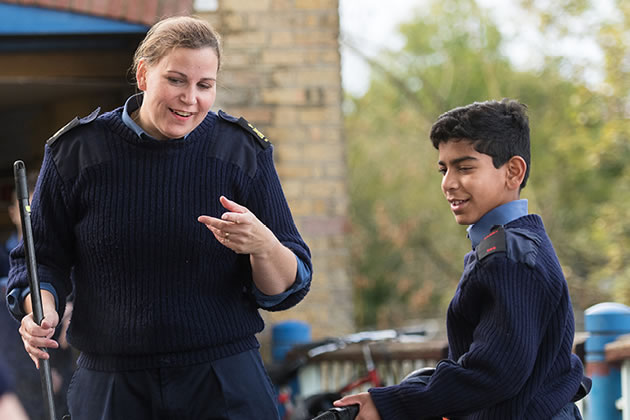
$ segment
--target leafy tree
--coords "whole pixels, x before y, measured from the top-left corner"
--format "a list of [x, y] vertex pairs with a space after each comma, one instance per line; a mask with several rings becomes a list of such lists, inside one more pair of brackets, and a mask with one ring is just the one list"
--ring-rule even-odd
[[[629, 108], [614, 103], [612, 96], [592, 89], [577, 70], [568, 72], [563, 58], [549, 56], [539, 70], [516, 70], [504, 53], [505, 40], [488, 13], [472, 0], [444, 0], [432, 2], [428, 12], [399, 27], [406, 41], [401, 51], [383, 51], [374, 63], [369, 91], [361, 97], [347, 97], [346, 133], [348, 144], [353, 241], [352, 250], [356, 296], [357, 323], [362, 326], [393, 326], [415, 318], [443, 316], [461, 273], [463, 255], [470, 249], [465, 230], [455, 223], [441, 192], [436, 153], [428, 138], [431, 123], [442, 113], [452, 108], [487, 99], [516, 98], [528, 105], [532, 132], [532, 171], [530, 181], [522, 196], [530, 200], [530, 210], [542, 215], [562, 262], [577, 307], [582, 308], [608, 298], [616, 282], [610, 279], [610, 287], [600, 280], [618, 278], [626, 264], [623, 250], [630, 224], [619, 212], [619, 207], [625, 200], [630, 173], [625, 168], [629, 151], [627, 139], [630, 130], [624, 122], [620, 110]], [[627, 92], [627, 77], [610, 77], [611, 91]], [[615, 245], [605, 239], [612, 233], [606, 231], [613, 221], [617, 226]], [[530, 3], [525, 4], [533, 14], [542, 13]], [[593, 251], [594, 242], [601, 247]], [[613, 30], [602, 26], [604, 32]]]
[[[630, 223], [628, 210], [630, 173], [627, 164], [630, 154], [630, 129], [628, 125], [630, 84], [630, 3], [620, 0], [612, 0], [608, 2], [581, 0], [567, 0], [547, 3], [531, 0], [524, 0], [520, 3], [538, 20], [541, 32], [550, 38], [563, 39], [583, 39], [584, 30], [592, 36], [601, 49], [603, 58], [563, 66], [572, 80], [583, 80], [588, 70], [594, 68], [601, 74], [602, 82], [596, 87], [598, 94], [586, 89], [578, 90], [572, 97], [575, 126], [581, 140], [575, 150], [567, 143], [564, 148], [566, 154], [582, 154], [579, 167], [572, 169], [573, 190], [566, 190], [574, 199], [587, 197], [582, 204], [576, 201], [567, 220], [560, 221], [560, 232], [566, 245], [564, 255], [573, 276], [583, 287], [584, 304], [596, 303], [598, 297], [604, 297], [630, 305], [630, 255], [627, 251], [629, 243]], [[611, 12], [602, 13], [602, 4], [609, 4]], [[575, 22], [585, 23], [578, 26]]]

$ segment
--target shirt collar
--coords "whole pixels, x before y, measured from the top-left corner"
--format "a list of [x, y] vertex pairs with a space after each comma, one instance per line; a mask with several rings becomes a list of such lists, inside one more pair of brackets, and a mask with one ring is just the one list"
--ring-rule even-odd
[[[125, 103], [122, 116], [123, 123], [132, 130], [142, 139], [154, 139], [148, 134], [132, 119], [131, 114], [138, 109], [141, 105], [143, 101], [143, 94], [144, 93], [140, 92], [129, 97]], [[187, 138], [188, 134], [186, 134], [183, 138]]]
[[504, 225], [516, 219], [528, 214], [528, 201], [525, 199], [519, 199], [504, 204], [493, 209], [487, 213], [476, 223], [468, 227], [468, 236], [471, 241], [473, 250], [481, 241], [490, 231], [495, 225]]
[[129, 97], [125, 103], [122, 116], [122, 119], [125, 125], [135, 132], [141, 139], [143, 134], [147, 136], [146, 132], [132, 119], [131, 114], [139, 108], [142, 103], [143, 97], [143, 93], [139, 93], [133, 95]]

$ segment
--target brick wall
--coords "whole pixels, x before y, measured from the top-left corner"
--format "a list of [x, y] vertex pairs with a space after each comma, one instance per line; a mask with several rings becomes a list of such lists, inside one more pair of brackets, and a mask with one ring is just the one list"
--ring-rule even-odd
[[[276, 165], [297, 225], [313, 252], [314, 276], [311, 292], [305, 300], [293, 310], [265, 315], [268, 325], [287, 319], [305, 320], [312, 325], [314, 338], [347, 333], [353, 330], [352, 299], [347, 242], [347, 205], [345, 149], [341, 108], [341, 77], [338, 39], [339, 31], [338, 0], [219, 0], [204, 3], [217, 5], [214, 11], [195, 13], [211, 22], [224, 37], [224, 56], [219, 81], [220, 87], [216, 106], [234, 115], [242, 115], [267, 135], [274, 144]], [[160, 17], [185, 13], [193, 8], [194, 0], [3, 0], [9, 3], [46, 7], [151, 24]]]
[[281, 320], [292, 319], [304, 320], [311, 324], [314, 338], [347, 333], [353, 330], [352, 298], [347, 241], [347, 196], [345, 150], [341, 105], [342, 98], [338, 39], [339, 31], [338, 0], [219, 0], [217, 11], [196, 13], [209, 20], [223, 36], [224, 56], [219, 81], [220, 87], [216, 106], [234, 115], [242, 115], [260, 129], [274, 143], [276, 165], [288, 200], [300, 231], [311, 248], [314, 266], [314, 277], [311, 291], [305, 300], [292, 310], [265, 315], [268, 325]]

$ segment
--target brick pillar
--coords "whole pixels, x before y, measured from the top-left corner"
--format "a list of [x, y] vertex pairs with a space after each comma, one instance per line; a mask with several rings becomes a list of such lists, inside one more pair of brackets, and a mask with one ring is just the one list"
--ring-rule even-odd
[[312, 325], [313, 338], [350, 333], [354, 327], [351, 283], [349, 275], [349, 251], [347, 245], [347, 193], [345, 151], [341, 105], [342, 95], [338, 38], [339, 32], [338, 0], [219, 0], [215, 11], [195, 13], [210, 21], [223, 36], [224, 53], [216, 109], [222, 109], [231, 114], [244, 117], [260, 129], [274, 144], [276, 166], [298, 227], [313, 253], [314, 275], [311, 291], [305, 300], [292, 310], [265, 314], [267, 325], [264, 341], [273, 323], [289, 319], [303, 320]]

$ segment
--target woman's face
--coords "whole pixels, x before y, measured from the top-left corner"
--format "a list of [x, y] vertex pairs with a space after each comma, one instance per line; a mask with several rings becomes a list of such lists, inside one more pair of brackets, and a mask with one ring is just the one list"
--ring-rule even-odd
[[215, 50], [209, 46], [201, 49], [175, 48], [158, 62], [149, 66], [143, 59], [139, 62], [136, 76], [139, 89], [144, 92], [143, 102], [141, 106], [137, 123], [148, 134], [157, 139], [162, 140], [182, 137], [194, 130], [203, 120], [214, 103], [216, 96], [216, 83], [218, 67], [218, 59]]

